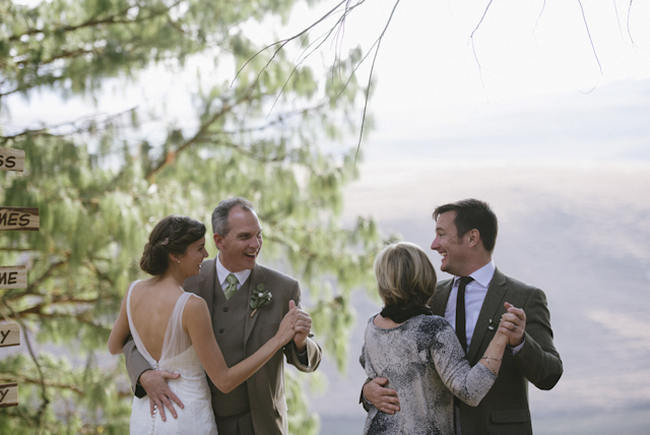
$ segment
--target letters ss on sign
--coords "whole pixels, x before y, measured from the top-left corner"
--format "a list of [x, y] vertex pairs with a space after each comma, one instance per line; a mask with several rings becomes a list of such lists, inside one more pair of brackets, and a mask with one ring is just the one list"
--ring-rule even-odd
[[22, 150], [10, 148], [6, 148], [0, 147], [0, 170], [13, 171], [22, 172], [24, 168], [25, 152]]

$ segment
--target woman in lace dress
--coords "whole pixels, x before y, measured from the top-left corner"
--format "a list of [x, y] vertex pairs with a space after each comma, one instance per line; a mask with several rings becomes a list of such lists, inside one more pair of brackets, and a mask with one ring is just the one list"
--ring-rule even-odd
[[178, 396], [182, 395], [184, 407], [178, 413], [178, 418], [162, 421], [147, 397], [141, 398], [134, 397], [130, 425], [130, 433], [190, 433], [217, 434], [211, 402], [211, 397], [205, 372], [220, 390], [227, 393], [246, 380], [260, 368], [293, 337], [297, 310], [292, 308], [284, 317], [275, 335], [255, 353], [232, 367], [227, 366], [215, 338], [207, 305], [203, 299], [194, 294], [184, 291], [181, 286], [185, 279], [198, 273], [202, 261], [207, 255], [205, 248], [205, 225], [188, 217], [168, 216], [159, 222], [151, 233], [140, 262], [141, 268], [154, 277], [132, 283], [121, 305], [120, 313], [111, 332], [108, 343], [111, 354], [119, 354], [127, 337], [131, 333], [139, 351], [154, 367], [177, 373], [178, 377], [169, 381], [170, 389]]
[[400, 401], [400, 411], [392, 415], [384, 413], [370, 405], [363, 434], [446, 435], [455, 433], [453, 417], [453, 396], [472, 406], [477, 406], [491, 387], [498, 373], [507, 340], [501, 325], [479, 363], [471, 368], [453, 329], [444, 318], [432, 314], [426, 304], [436, 287], [436, 274], [425, 252], [414, 244], [402, 242], [390, 245], [378, 254], [374, 264], [379, 294], [385, 304], [383, 310], [369, 319], [365, 334], [365, 339], [360, 360], [369, 378], [384, 377], [389, 380], [389, 387], [397, 390]]

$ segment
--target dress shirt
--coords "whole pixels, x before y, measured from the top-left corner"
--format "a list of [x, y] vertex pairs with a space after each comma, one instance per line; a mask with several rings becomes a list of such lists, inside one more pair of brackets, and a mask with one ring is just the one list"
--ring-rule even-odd
[[[484, 300], [487, 293], [489, 284], [494, 274], [495, 268], [494, 262], [490, 262], [468, 275], [474, 279], [467, 284], [465, 292], [465, 300], [467, 349], [469, 349], [476, 323]], [[454, 277], [454, 280], [445, 311], [445, 318], [455, 329], [456, 311], [456, 302], [460, 277]]]
[[251, 274], [251, 269], [245, 269], [241, 271], [237, 272], [232, 272], [223, 266], [220, 260], [219, 256], [217, 256], [217, 261], [215, 261], [217, 277], [219, 281], [221, 288], [225, 288], [226, 284], [226, 279], [230, 273], [236, 276], [239, 282], [237, 286], [238, 291]]

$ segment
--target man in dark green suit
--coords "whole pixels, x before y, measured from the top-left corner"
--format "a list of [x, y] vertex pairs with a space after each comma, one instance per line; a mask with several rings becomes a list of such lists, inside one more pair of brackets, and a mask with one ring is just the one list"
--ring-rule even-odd
[[[471, 365], [477, 363], [494, 335], [502, 315], [509, 329], [509, 349], [504, 354], [500, 372], [494, 385], [479, 405], [473, 408], [458, 400], [455, 404], [456, 434], [469, 435], [497, 434], [502, 435], [521, 435], [532, 434], [532, 430], [528, 399], [528, 382], [545, 391], [555, 386], [563, 372], [562, 361], [554, 345], [549, 313], [544, 292], [507, 276], [496, 269], [491, 257], [497, 234], [497, 218], [486, 203], [475, 199], [468, 199], [437, 207], [433, 214], [436, 224], [436, 236], [430, 247], [442, 256], [441, 269], [455, 276], [439, 283], [430, 301], [433, 313], [445, 317], [455, 329]], [[365, 400], [383, 412], [392, 413], [399, 411], [399, 398], [394, 390], [382, 387], [388, 382], [385, 378], [377, 378], [364, 384], [362, 393]], [[469, 277], [462, 281], [470, 283], [461, 285], [461, 277]]]
[[[219, 251], [219, 255], [202, 263], [199, 274], [188, 278], [183, 287], [205, 299], [211, 314], [215, 336], [227, 364], [231, 366], [251, 355], [275, 334], [282, 319], [289, 309], [291, 301], [299, 305], [300, 289], [296, 280], [279, 272], [255, 263], [262, 245], [262, 229], [250, 202], [241, 198], [232, 198], [220, 202], [212, 216], [215, 243]], [[285, 395], [283, 353], [287, 361], [302, 372], [312, 372], [319, 366], [322, 350], [310, 337], [311, 318], [305, 311], [297, 322], [294, 339], [275, 355], [256, 373], [244, 383], [228, 394], [221, 393], [210, 381], [212, 404], [219, 433], [230, 435], [284, 435], [288, 433], [287, 410]], [[175, 376], [166, 372], [152, 369], [130, 340], [124, 347], [127, 367], [136, 395], [141, 398], [145, 393], [163, 414], [165, 406], [175, 416], [174, 401], [179, 407], [182, 402], [168, 387], [164, 380]], [[249, 303], [265, 300], [258, 295], [272, 296], [264, 304]]]

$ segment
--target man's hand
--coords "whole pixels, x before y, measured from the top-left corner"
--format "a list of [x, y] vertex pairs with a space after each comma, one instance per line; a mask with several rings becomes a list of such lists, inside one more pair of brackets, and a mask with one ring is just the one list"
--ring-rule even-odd
[[166, 421], [165, 408], [166, 406], [174, 418], [177, 418], [177, 414], [173, 405], [172, 401], [175, 402], [181, 409], [185, 408], [183, 404], [177, 396], [172, 392], [167, 384], [167, 379], [175, 379], [179, 377], [179, 374], [160, 370], [147, 370], [140, 375], [139, 382], [146, 392], [150, 400], [150, 411], [153, 417], [158, 409], [160, 413], [162, 421]]
[[504, 305], [507, 311], [502, 315], [500, 325], [503, 329], [504, 334], [508, 337], [508, 342], [509, 346], [514, 347], [518, 346], [523, 340], [526, 323], [526, 316], [524, 310], [513, 306], [513, 305], [505, 301]]
[[387, 414], [393, 414], [400, 411], [400, 405], [396, 390], [384, 387], [388, 382], [388, 378], [378, 377], [366, 383], [363, 387], [362, 393], [364, 398], [375, 406], [379, 410]]
[[[306, 346], [306, 341], [309, 335], [311, 327], [312, 321], [310, 315], [306, 312], [299, 308], [298, 309], [298, 317], [294, 325], [295, 334], [293, 340], [296, 347], [299, 352], [303, 352]], [[294, 301], [290, 299], [289, 304], [289, 310], [293, 309], [296, 306]]]

